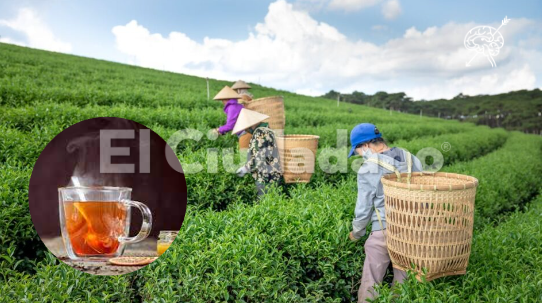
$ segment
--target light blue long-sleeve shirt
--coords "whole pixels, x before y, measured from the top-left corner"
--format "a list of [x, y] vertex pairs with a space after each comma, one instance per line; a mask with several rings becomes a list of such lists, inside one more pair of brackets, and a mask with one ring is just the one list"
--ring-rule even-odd
[[[374, 208], [378, 209], [382, 222], [383, 228], [386, 228], [383, 186], [381, 182], [382, 175], [393, 173], [393, 172], [380, 166], [375, 163], [364, 161], [357, 174], [357, 181], [358, 193], [355, 210], [355, 217], [352, 222], [353, 228], [353, 237], [358, 239], [366, 234], [366, 228], [369, 222], [372, 221], [372, 230], [374, 231], [382, 229], [378, 220], [378, 216], [374, 210]], [[396, 167], [400, 173], [407, 172], [406, 151], [395, 147], [378, 154], [373, 154], [368, 158], [376, 158]], [[412, 172], [422, 171], [422, 165], [419, 159], [412, 154]]]

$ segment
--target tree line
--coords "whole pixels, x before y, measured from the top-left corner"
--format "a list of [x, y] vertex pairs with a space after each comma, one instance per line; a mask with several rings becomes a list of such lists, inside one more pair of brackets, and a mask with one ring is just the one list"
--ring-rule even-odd
[[409, 97], [403, 92], [396, 93], [378, 92], [372, 95], [356, 91], [350, 94], [345, 94], [332, 90], [327, 93], [322, 97], [336, 100], [340, 97], [340, 101], [370, 106], [388, 110], [437, 117], [445, 119], [454, 119], [472, 122], [478, 125], [487, 125], [491, 127], [502, 127], [508, 130], [516, 130], [528, 133], [542, 134], [542, 92], [539, 88], [532, 90], [522, 90], [494, 95], [483, 95], [469, 96], [461, 93], [451, 99], [423, 100], [416, 101]]

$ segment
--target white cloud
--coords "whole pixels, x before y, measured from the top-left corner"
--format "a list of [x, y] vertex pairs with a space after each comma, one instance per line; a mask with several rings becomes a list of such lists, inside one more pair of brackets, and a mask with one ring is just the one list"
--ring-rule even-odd
[[374, 6], [380, 3], [383, 0], [330, 0], [332, 1], [328, 4], [330, 9], [341, 10], [350, 12], [351, 11], [357, 11], [366, 8]]
[[500, 30], [508, 41], [496, 59], [498, 67], [493, 69], [485, 57], [479, 55], [468, 68], [464, 64], [474, 55], [463, 46], [463, 39], [468, 30], [477, 25], [473, 23], [463, 24], [449, 23], [440, 27], [430, 27], [420, 31], [413, 27], [405, 31], [403, 36], [378, 45], [361, 40], [349, 39], [335, 28], [312, 18], [307, 12], [298, 10], [284, 0], [278, 0], [270, 5], [268, 13], [263, 22], [257, 24], [244, 40], [236, 41], [206, 37], [200, 42], [192, 39], [182, 32], [172, 32], [166, 36], [151, 32], [136, 21], [113, 28], [118, 49], [129, 57], [130, 62], [143, 66], [214, 78], [236, 80], [240, 78], [265, 85], [311, 95], [318, 94], [333, 89], [345, 92], [356, 90], [371, 93], [381, 90], [391, 92], [404, 91], [416, 99], [450, 98], [461, 92], [469, 94], [494, 93], [512, 89], [531, 88], [536, 84], [536, 76], [542, 73], [536, 66], [542, 56], [540, 49], [524, 49], [513, 42], [516, 35], [532, 28], [542, 28], [535, 22], [518, 18]]
[[389, 0], [383, 5], [382, 9], [382, 13], [385, 18], [389, 20], [391, 20], [396, 18], [401, 14], [402, 10], [400, 4], [398, 0]]
[[302, 88], [297, 90], [294, 92], [301, 95], [314, 96], [321, 96], [328, 92], [327, 91], [309, 88]]
[[418, 86], [410, 88], [405, 91], [408, 95], [415, 96], [421, 96], [421, 98], [429, 100], [440, 98], [451, 98], [461, 92], [466, 95], [495, 94], [524, 89], [532, 89], [536, 88], [536, 76], [528, 65], [526, 64], [521, 67], [517, 67], [509, 66], [503, 70], [499, 71], [490, 71], [484, 74], [476, 74], [461, 76], [428, 85]]
[[375, 25], [371, 27], [372, 30], [377, 31], [383, 31], [388, 29], [389, 28], [385, 25]]
[[23, 42], [18, 41], [11, 39], [13, 38], [7, 37], [0, 37], [0, 42], [4, 43], [17, 45], [22, 46], [28, 46]]
[[71, 44], [64, 42], [57, 38], [44, 22], [42, 21], [34, 10], [27, 8], [21, 8], [16, 17], [10, 20], [0, 20], [0, 26], [4, 26], [21, 33], [25, 35], [28, 41], [24, 42], [19, 42], [15, 41], [9, 37], [2, 37], [3, 42], [30, 46], [30, 47], [42, 49], [59, 52], [71, 52], [72, 48]]

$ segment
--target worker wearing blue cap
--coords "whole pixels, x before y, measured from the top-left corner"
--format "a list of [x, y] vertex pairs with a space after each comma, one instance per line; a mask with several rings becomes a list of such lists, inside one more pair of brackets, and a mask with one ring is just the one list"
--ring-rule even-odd
[[[370, 221], [372, 225], [370, 236], [365, 243], [365, 258], [361, 283], [358, 293], [358, 302], [365, 302], [369, 298], [373, 299], [377, 295], [373, 287], [376, 284], [382, 283], [387, 269], [391, 261], [387, 249], [385, 237], [386, 233], [386, 225], [383, 186], [380, 180], [383, 175], [388, 174], [422, 170], [422, 164], [417, 158], [406, 151], [396, 147], [390, 148], [382, 137], [382, 134], [375, 125], [368, 123], [363, 123], [356, 126], [351, 132], [350, 138], [352, 146], [349, 157], [358, 154], [364, 158], [364, 162], [358, 171], [357, 178], [358, 195], [355, 210], [355, 217], [352, 224], [354, 229], [349, 235], [350, 240], [357, 241], [366, 234], [366, 228]], [[406, 276], [405, 272], [394, 268], [394, 284], [402, 282]]]

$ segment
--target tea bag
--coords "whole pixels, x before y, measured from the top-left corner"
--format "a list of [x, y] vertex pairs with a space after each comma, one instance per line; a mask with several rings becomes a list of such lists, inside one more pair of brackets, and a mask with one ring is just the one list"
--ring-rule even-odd
[[[72, 140], [67, 146], [68, 153], [76, 153], [77, 159], [73, 174], [70, 180], [70, 185], [76, 187], [113, 186], [117, 185], [114, 174], [101, 174], [99, 168], [100, 154], [99, 143], [99, 135], [95, 134], [90, 134]], [[71, 219], [75, 222], [74, 226], [79, 230], [74, 230], [72, 236], [75, 237], [79, 236], [84, 237], [83, 242], [98, 254], [103, 253], [105, 249], [111, 245], [112, 240], [108, 234], [99, 229], [100, 225], [94, 226], [92, 222], [103, 222], [107, 225], [118, 225], [118, 221], [105, 211], [98, 213], [93, 213], [91, 218], [82, 204], [89, 201], [92, 201], [92, 197], [87, 197], [82, 189], [78, 191], [79, 201], [74, 203], [75, 210], [72, 214]]]

